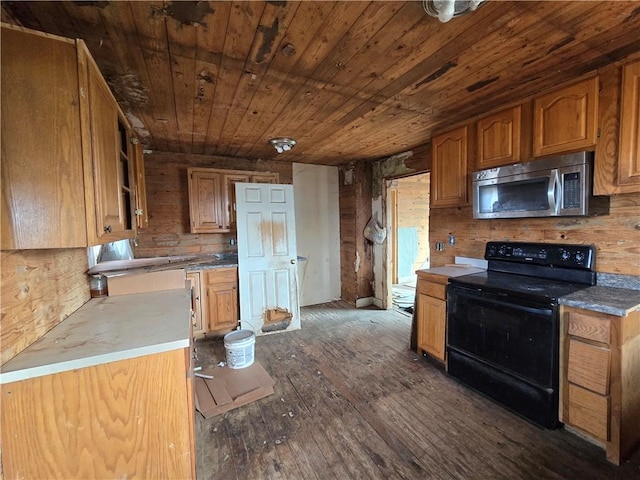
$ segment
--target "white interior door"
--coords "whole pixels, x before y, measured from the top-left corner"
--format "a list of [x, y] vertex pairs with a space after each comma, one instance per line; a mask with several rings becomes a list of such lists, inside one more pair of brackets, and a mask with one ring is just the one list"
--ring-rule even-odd
[[300, 321], [298, 294], [297, 255], [295, 235], [295, 220], [292, 185], [241, 183], [236, 183], [236, 192], [238, 260], [240, 299], [240, 319], [242, 328], [253, 330], [256, 335], [299, 329]]

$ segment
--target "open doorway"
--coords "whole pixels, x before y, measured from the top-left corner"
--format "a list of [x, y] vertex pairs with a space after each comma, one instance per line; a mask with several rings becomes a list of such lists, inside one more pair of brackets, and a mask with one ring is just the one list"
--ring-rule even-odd
[[390, 297], [387, 304], [408, 313], [412, 313], [415, 299], [416, 277], [415, 270], [429, 268], [430, 264], [429, 226], [430, 182], [430, 172], [386, 181], [387, 190], [386, 194], [388, 221], [391, 228], [387, 256], [387, 285], [392, 286], [388, 290]]

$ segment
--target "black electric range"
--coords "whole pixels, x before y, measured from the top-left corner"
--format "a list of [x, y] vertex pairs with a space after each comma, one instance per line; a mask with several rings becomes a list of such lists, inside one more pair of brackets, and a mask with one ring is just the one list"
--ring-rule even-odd
[[594, 246], [576, 245], [508, 242], [487, 242], [484, 258], [489, 262], [486, 272], [450, 278], [447, 290], [448, 340], [447, 352], [448, 356], [447, 369], [451, 375], [539, 425], [549, 428], [558, 427], [559, 337], [559, 298], [596, 284], [595, 259], [596, 251]]

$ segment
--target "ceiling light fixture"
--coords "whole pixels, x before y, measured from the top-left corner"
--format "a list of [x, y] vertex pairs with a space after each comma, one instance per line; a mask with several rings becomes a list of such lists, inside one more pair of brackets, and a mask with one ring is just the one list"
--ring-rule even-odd
[[441, 22], [445, 23], [453, 18], [464, 14], [470, 11], [475, 11], [484, 0], [423, 0], [422, 2], [425, 12], [431, 16], [438, 18]]
[[285, 137], [280, 137], [278, 138], [274, 138], [269, 140], [269, 142], [276, 150], [278, 154], [289, 151], [295, 146], [297, 142], [293, 139]]

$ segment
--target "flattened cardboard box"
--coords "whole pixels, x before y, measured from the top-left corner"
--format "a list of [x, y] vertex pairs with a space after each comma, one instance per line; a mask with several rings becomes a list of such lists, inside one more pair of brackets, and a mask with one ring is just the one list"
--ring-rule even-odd
[[216, 367], [198, 372], [205, 375], [213, 376], [212, 380], [199, 377], [195, 377], [195, 399], [196, 409], [206, 418], [220, 414], [270, 395], [274, 393], [273, 386], [275, 382], [259, 362], [254, 362], [251, 366], [240, 369], [232, 369], [228, 367]]

